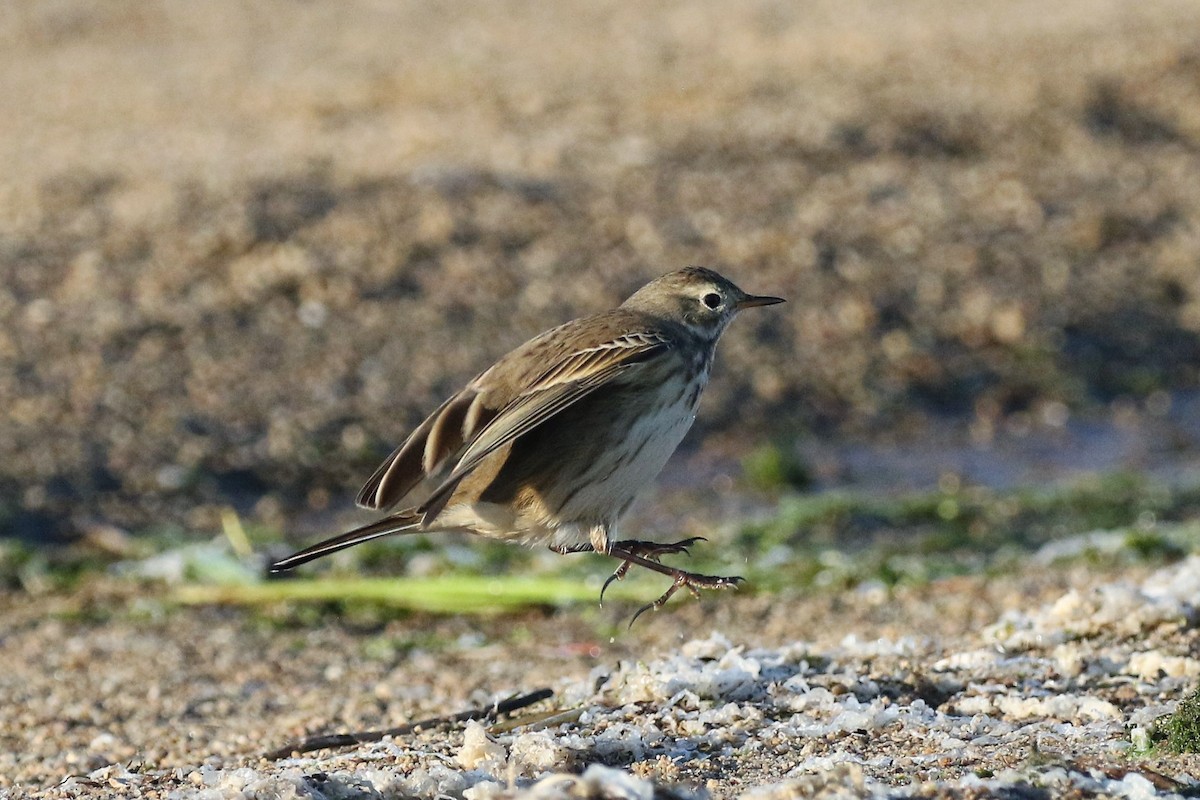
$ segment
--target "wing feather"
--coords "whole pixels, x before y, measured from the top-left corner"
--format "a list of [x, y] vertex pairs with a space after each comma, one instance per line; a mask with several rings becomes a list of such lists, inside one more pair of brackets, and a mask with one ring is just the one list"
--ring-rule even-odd
[[460, 481], [490, 455], [599, 388], [667, 351], [670, 346], [668, 340], [658, 334], [639, 333], [618, 337], [596, 346], [574, 352], [559, 361], [535, 380], [509, 403], [468, 443], [453, 470], [418, 509], [427, 523], [439, 513]]
[[381, 465], [366, 483], [357, 497], [358, 506], [373, 509], [384, 509], [393, 506], [460, 451], [465, 443], [495, 414], [495, 409], [487, 409], [478, 390], [469, 387], [445, 402], [418, 427]]
[[488, 456], [620, 375], [666, 351], [670, 346], [666, 336], [652, 329], [621, 333], [611, 329], [610, 336], [593, 345], [572, 350], [562, 345], [571, 340], [559, 335], [574, 322], [533, 339], [472, 381], [467, 387], [444, 402], [405, 439], [375, 471], [357, 495], [358, 506], [379, 510], [393, 507], [411, 495], [410, 506], [420, 509], [427, 521], [436, 516], [456, 485]]

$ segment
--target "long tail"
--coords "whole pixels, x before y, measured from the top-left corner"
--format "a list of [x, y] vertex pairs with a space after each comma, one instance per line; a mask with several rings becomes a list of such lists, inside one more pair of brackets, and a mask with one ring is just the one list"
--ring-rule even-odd
[[273, 564], [270, 568], [270, 572], [275, 573], [286, 571], [316, 559], [370, 540], [397, 533], [417, 533], [422, 517], [409, 509], [389, 516], [381, 520], [355, 529], [323, 541], [295, 553]]

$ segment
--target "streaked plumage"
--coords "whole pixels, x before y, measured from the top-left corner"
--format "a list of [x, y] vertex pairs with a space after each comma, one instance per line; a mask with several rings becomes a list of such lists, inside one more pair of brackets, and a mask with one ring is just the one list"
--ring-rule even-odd
[[693, 422], [701, 391], [706, 384], [717, 339], [740, 308], [781, 302], [779, 298], [750, 296], [710, 269], [685, 268], [650, 282], [616, 309], [572, 321], [537, 336], [501, 358], [430, 415], [378, 468], [357, 496], [360, 506], [377, 510], [400, 509], [374, 523], [314, 545], [274, 565], [277, 572], [364, 541], [394, 533], [456, 530], [568, 552], [592, 549], [617, 556], [625, 562], [645, 565], [677, 579], [663, 601], [680, 585], [706, 585], [696, 576], [658, 564], [657, 556], [683, 547], [614, 539], [619, 519], [658, 473]]

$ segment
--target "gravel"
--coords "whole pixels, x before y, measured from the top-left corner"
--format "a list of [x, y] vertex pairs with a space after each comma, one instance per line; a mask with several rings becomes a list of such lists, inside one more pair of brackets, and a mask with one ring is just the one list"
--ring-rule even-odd
[[[968, 577], [892, 592], [869, 588], [828, 597], [725, 597], [675, 605], [605, 643], [595, 633], [606, 626], [585, 610], [486, 621], [412, 617], [357, 631], [346, 621], [299, 628], [221, 609], [157, 611], [148, 597], [134, 599], [111, 587], [89, 599], [6, 597], [5, 649], [11, 665], [0, 681], [4, 752], [0, 757], [0, 785], [14, 797], [327, 798], [408, 797], [595, 797], [976, 796], [1169, 797], [1196, 790], [1197, 755], [1167, 756], [1148, 748], [1150, 727], [1197, 683], [1200, 555], [1167, 566], [1110, 576], [1062, 566], [989, 581]], [[397, 737], [336, 751], [265, 761], [261, 753], [318, 730], [390, 727], [403, 721], [451, 713], [541, 685], [552, 687], [555, 698], [511, 719]], [[97, 620], [99, 608], [124, 607], [124, 612]]]

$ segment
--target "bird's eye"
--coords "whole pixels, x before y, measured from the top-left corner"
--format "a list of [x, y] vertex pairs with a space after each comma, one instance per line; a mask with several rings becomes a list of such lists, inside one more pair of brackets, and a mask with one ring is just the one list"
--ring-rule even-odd
[[701, 302], [708, 308], [714, 310], [720, 307], [722, 302], [720, 295], [714, 292], [706, 293], [701, 299]]

